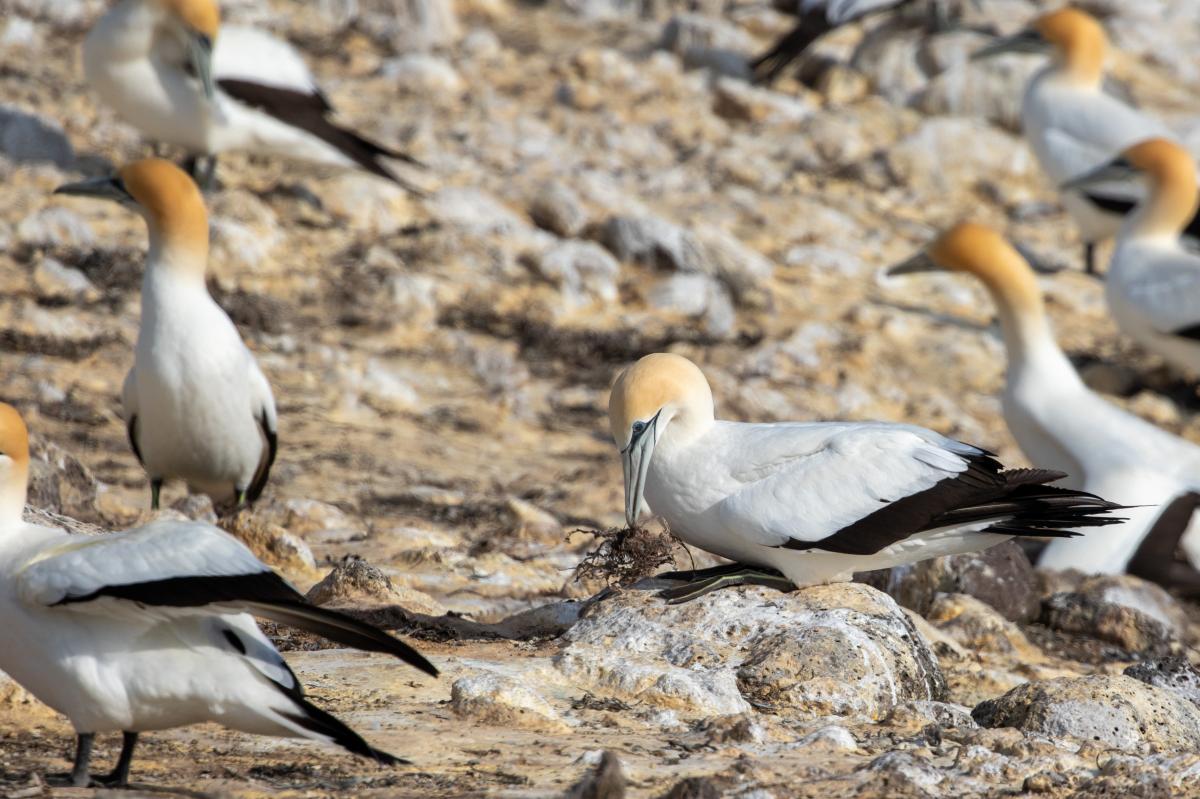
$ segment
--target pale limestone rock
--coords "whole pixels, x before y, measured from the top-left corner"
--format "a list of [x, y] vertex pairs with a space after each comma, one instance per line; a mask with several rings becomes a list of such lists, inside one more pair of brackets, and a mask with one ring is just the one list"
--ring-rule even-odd
[[1085, 677], [1035, 681], [1019, 686], [998, 699], [982, 702], [971, 713], [981, 726], [995, 727], [1009, 726], [1058, 738], [1068, 737], [1086, 741], [1097, 741], [1107, 746], [1129, 752], [1175, 752], [1200, 750], [1200, 709], [1172, 691], [1156, 688], [1125, 676], [1094, 675]]
[[526, 675], [520, 680], [491, 671], [483, 671], [457, 679], [451, 687], [451, 708], [458, 715], [477, 723], [541, 731], [566, 735], [572, 730], [555, 708], [540, 695], [528, 687], [530, 675]]
[[568, 644], [554, 661], [559, 671], [590, 691], [676, 710], [682, 715], [720, 715], [746, 712], [752, 704], [804, 715], [837, 714], [877, 718], [905, 699], [937, 699], [944, 689], [943, 678], [928, 645], [889, 596], [857, 583], [814, 587], [786, 595], [759, 588], [721, 590], [681, 605], [667, 605], [648, 590], [627, 590], [594, 603], [564, 637]]

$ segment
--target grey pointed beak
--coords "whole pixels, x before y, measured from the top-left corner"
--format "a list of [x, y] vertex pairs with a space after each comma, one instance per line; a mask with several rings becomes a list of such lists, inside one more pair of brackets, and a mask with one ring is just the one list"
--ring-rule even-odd
[[1032, 29], [1027, 29], [1007, 37], [999, 38], [973, 53], [970, 57], [972, 61], [980, 60], [1010, 53], [1021, 53], [1044, 54], [1049, 50], [1049, 43], [1036, 31]]
[[212, 101], [215, 96], [215, 85], [212, 68], [213, 43], [211, 38], [204, 34], [188, 32], [188, 48], [193, 68], [202, 85], [206, 99]]
[[89, 197], [112, 200], [123, 203], [133, 202], [133, 198], [126, 189], [122, 180], [117, 176], [103, 176], [66, 184], [60, 186], [54, 190], [54, 194]]
[[1127, 182], [1136, 177], [1137, 173], [1123, 158], [1117, 158], [1090, 171], [1070, 179], [1061, 184], [1061, 190], [1080, 190], [1103, 184], [1118, 182]]
[[657, 439], [658, 414], [650, 422], [642, 434], [631, 440], [630, 444], [621, 452], [625, 486], [625, 511], [626, 519], [628, 527], [636, 527], [639, 519], [647, 509], [644, 493], [645, 484]]
[[925, 251], [921, 251], [906, 260], [887, 269], [885, 275], [890, 276], [906, 275], [933, 272], [942, 270]]

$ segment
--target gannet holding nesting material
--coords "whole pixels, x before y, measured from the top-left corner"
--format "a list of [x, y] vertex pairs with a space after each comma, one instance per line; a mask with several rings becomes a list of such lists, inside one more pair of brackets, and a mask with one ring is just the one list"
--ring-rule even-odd
[[[1108, 525], [1119, 520], [1103, 515], [1119, 506], [1083, 492], [1043, 485], [1064, 476], [1058, 472], [1036, 469], [1006, 471], [989, 452], [916, 426], [877, 422], [842, 422], [754, 424], [715, 420], [712, 392], [702, 372], [684, 357], [660, 353], [646, 356], [617, 377], [609, 402], [611, 431], [624, 467], [627, 523], [635, 526], [647, 506], [686, 542], [749, 567], [775, 568], [796, 586], [847, 580], [855, 573], [986, 548], [1014, 536], [1071, 536], [1074, 528]], [[674, 591], [671, 598], [689, 598], [721, 585], [742, 582], [786, 583], [777, 577], [750, 570]]]
[[890, 271], [893, 275], [939, 270], [970, 274], [981, 280], [995, 303], [1008, 356], [1003, 408], [1008, 427], [1030, 461], [1070, 474], [1063, 483], [1126, 505], [1122, 526], [1093, 537], [1054, 539], [1044, 551], [1038, 564], [1052, 568], [1073, 568], [1092, 573], [1118, 573], [1126, 570], [1168, 586], [1200, 591], [1200, 573], [1167, 557], [1138, 557], [1139, 553], [1164, 549], [1172, 554], [1180, 539], [1192, 564], [1200, 565], [1200, 522], [1177, 508], [1173, 516], [1163, 512], [1170, 503], [1200, 490], [1200, 448], [1108, 402], [1087, 388], [1055, 341], [1047, 319], [1041, 289], [1027, 260], [996, 231], [979, 224], [961, 222], [936, 239], [928, 248]]
[[1117, 180], [1139, 179], [1145, 181], [1146, 195], [1121, 228], [1109, 268], [1106, 290], [1107, 305], [1120, 330], [1147, 350], [1161, 355], [1172, 367], [1194, 379], [1200, 376], [1200, 255], [1185, 249], [1180, 236], [1195, 216], [1200, 197], [1194, 160], [1182, 147], [1166, 139], [1153, 139], [1132, 146], [1112, 161], [1068, 183], [1070, 187], [1084, 188]]
[[162, 481], [177, 477], [217, 501], [254, 501], [264, 490], [277, 450], [277, 411], [269, 384], [228, 315], [210, 298], [205, 281], [208, 255], [208, 221], [203, 199], [194, 182], [182, 170], [161, 159], [146, 159], [126, 166], [115, 175], [61, 186], [56, 193], [113, 199], [139, 213], [147, 222], [149, 246], [142, 283], [142, 312], [134, 364], [125, 381], [122, 396], [130, 444], [151, 480], [151, 506], [157, 509]]
[[72, 783], [88, 785], [91, 748], [96, 734], [122, 731], [125, 740], [115, 771], [101, 782], [125, 785], [139, 733], [210, 721], [248, 733], [326, 741], [383, 763], [403, 762], [372, 747], [343, 723], [308, 702], [294, 673], [253, 620], [254, 615], [313, 632], [345, 646], [392, 655], [434, 677], [438, 670], [404, 642], [343, 614], [313, 606], [234, 538], [206, 523], [166, 520], [111, 535], [80, 536], [22, 521], [29, 467], [27, 430], [14, 408], [0, 403], [0, 618], [0, 668], [47, 705], [69, 718], [78, 736]]
[[[1148, 138], [1170, 135], [1164, 124], [1105, 92], [1103, 85], [1108, 39], [1100, 23], [1081, 10], [1066, 8], [1040, 16], [1031, 26], [1015, 35], [997, 41], [974, 54], [975, 59], [1011, 52], [1052, 53], [1052, 62], [1032, 77], [1023, 96], [1021, 114], [1023, 130], [1044, 172], [1062, 192], [1063, 204], [1076, 222], [1085, 246], [1085, 262], [1088, 273], [1096, 273], [1095, 245], [1115, 235], [1124, 219], [1142, 197], [1138, 185], [1127, 180], [1098, 182], [1086, 187], [1063, 188], [1063, 184], [1105, 163], [1122, 150]], [[1192, 237], [1200, 236], [1200, 220], [1190, 220]]]
[[255, 29], [221, 24], [216, 0], [121, 0], [98, 21], [84, 41], [84, 75], [95, 92], [123, 118], [150, 139], [181, 146], [193, 155], [210, 157], [208, 179], [220, 152], [239, 151], [363, 169], [418, 192], [385, 164], [387, 158], [416, 163], [410, 156], [380, 145], [332, 121], [333, 108], [299, 54], [287, 43]]

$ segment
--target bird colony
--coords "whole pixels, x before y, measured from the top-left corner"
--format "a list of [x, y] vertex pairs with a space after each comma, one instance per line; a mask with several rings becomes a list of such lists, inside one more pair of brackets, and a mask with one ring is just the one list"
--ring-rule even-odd
[[1065, 4], [1025, 0], [776, 0], [772, 3], [197, 0], [8, 0], [0, 35], [0, 791], [23, 797], [108, 789], [229, 796], [791, 797], [1198, 796], [1200, 777], [1200, 255], [1197, 250], [1200, 12], [1190, 0]]

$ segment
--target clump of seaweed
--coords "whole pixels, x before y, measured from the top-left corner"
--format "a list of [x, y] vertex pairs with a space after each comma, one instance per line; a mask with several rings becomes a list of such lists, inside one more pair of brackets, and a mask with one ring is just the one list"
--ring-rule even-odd
[[572, 530], [567, 537], [568, 541], [576, 534], [590, 535], [600, 542], [576, 566], [573, 577], [574, 581], [602, 580], [608, 585], [628, 585], [656, 573], [662, 565], [676, 566], [675, 553], [679, 539], [664, 526], [661, 531], [641, 527], [609, 528], [601, 531], [582, 529]]

